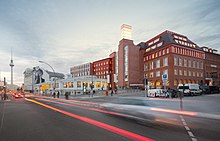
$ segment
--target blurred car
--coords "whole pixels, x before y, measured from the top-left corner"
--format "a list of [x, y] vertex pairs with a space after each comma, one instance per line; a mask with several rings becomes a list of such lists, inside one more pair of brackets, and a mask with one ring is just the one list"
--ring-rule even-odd
[[108, 111], [114, 112], [116, 113], [115, 115], [119, 114], [121, 116], [137, 120], [138, 121], [158, 122], [159, 121], [175, 121], [176, 118], [173, 116], [177, 116], [176, 115], [168, 113], [155, 111], [152, 109], [156, 107], [156, 103], [154, 103], [154, 101], [144, 97], [119, 97], [121, 98], [117, 98], [108, 103], [101, 104], [101, 109]]
[[171, 95], [171, 97], [174, 98], [178, 97], [178, 91], [175, 89], [169, 89], [167, 90], [169, 95], [170, 93]]
[[24, 96], [22, 94], [18, 93], [14, 93], [11, 95], [15, 98], [23, 98]]
[[215, 86], [200, 86], [200, 90], [201, 89], [203, 94], [213, 94], [220, 93], [219, 87]]

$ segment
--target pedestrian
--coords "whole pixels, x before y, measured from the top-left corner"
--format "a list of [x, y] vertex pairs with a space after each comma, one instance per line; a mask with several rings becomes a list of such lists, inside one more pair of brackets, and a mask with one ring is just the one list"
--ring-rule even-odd
[[113, 96], [113, 88], [111, 91], [111, 96]]
[[54, 90], [53, 97], [54, 99], [56, 96], [56, 94]]
[[57, 94], [57, 98], [59, 98], [60, 94], [58, 90]]
[[115, 95], [117, 92], [117, 88], [115, 88]]
[[65, 92], [65, 97], [67, 101], [68, 99], [68, 92]]
[[76, 90], [74, 94], [75, 94], [76, 97]]

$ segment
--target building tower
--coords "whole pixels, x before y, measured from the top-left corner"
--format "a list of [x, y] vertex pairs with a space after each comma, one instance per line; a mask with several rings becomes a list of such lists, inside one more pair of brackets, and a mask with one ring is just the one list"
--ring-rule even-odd
[[121, 27], [121, 39], [127, 39], [131, 40], [132, 38], [132, 26], [125, 24], [124, 23]]
[[13, 89], [13, 69], [14, 65], [12, 55], [12, 49], [11, 52], [11, 61], [9, 65], [11, 68], [11, 81], [12, 91]]

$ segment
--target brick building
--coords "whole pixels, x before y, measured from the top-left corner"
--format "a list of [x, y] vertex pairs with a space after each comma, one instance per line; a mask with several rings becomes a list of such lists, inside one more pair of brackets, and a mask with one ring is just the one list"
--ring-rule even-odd
[[111, 82], [112, 76], [111, 78], [113, 71], [112, 73], [113, 69], [113, 66], [112, 68], [113, 63], [112, 62], [112, 58], [107, 58], [99, 60], [98, 60], [94, 62], [93, 63], [93, 69], [94, 75], [95, 75], [99, 78], [107, 79], [108, 87], [109, 88], [113, 87], [112, 86]]
[[[146, 42], [147, 49], [144, 55], [144, 68], [145, 76], [148, 80], [149, 84], [151, 88], [157, 88], [165, 86], [172, 88], [176, 88], [178, 84], [195, 83], [203, 85], [204, 81], [204, 61], [205, 55], [202, 49], [197, 46], [196, 44], [189, 40], [186, 36], [182, 35], [172, 32], [168, 31], [164, 31], [164, 32], [154, 37]], [[162, 79], [162, 74], [167, 74], [168, 78], [167, 82], [163, 84]]]
[[205, 52], [204, 69], [205, 85], [212, 85], [219, 86], [220, 88], [220, 54], [217, 54], [217, 50], [206, 47], [202, 47], [203, 51]]
[[133, 40], [126, 39], [122, 39], [119, 43], [118, 50], [118, 87], [122, 88], [139, 87], [143, 86], [143, 53], [141, 56], [141, 47], [137, 45], [134, 45]]
[[70, 74], [71, 72], [72, 76], [77, 77], [82, 76], [86, 76], [93, 75], [93, 64], [91, 63], [86, 63], [84, 64], [83, 64], [71, 67], [70, 70]]

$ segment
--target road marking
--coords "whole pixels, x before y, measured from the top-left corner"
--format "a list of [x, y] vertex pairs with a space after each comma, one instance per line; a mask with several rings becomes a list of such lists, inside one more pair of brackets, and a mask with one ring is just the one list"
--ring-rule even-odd
[[190, 130], [188, 126], [184, 126], [186, 129], [187, 130], [189, 131]]
[[103, 123], [98, 121], [85, 117], [74, 114], [71, 113], [57, 108], [53, 107], [37, 101], [26, 98], [25, 99], [25, 100], [29, 101], [47, 108], [63, 114], [74, 118], [85, 122], [93, 125], [104, 129], [117, 134], [133, 140], [138, 141], [153, 141], [155, 140], [136, 134], [122, 129]]
[[194, 137], [193, 133], [190, 131], [188, 131], [188, 134], [192, 137]]
[[196, 138], [192, 138], [191, 137], [192, 141], [197, 141], [197, 139]]
[[185, 121], [182, 122], [185, 127], [187, 125]]
[[187, 125], [187, 124], [185, 120], [181, 114], [180, 117], [180, 118], [188, 134], [191, 138], [192, 141], [197, 141], [197, 140], [190, 129]]

